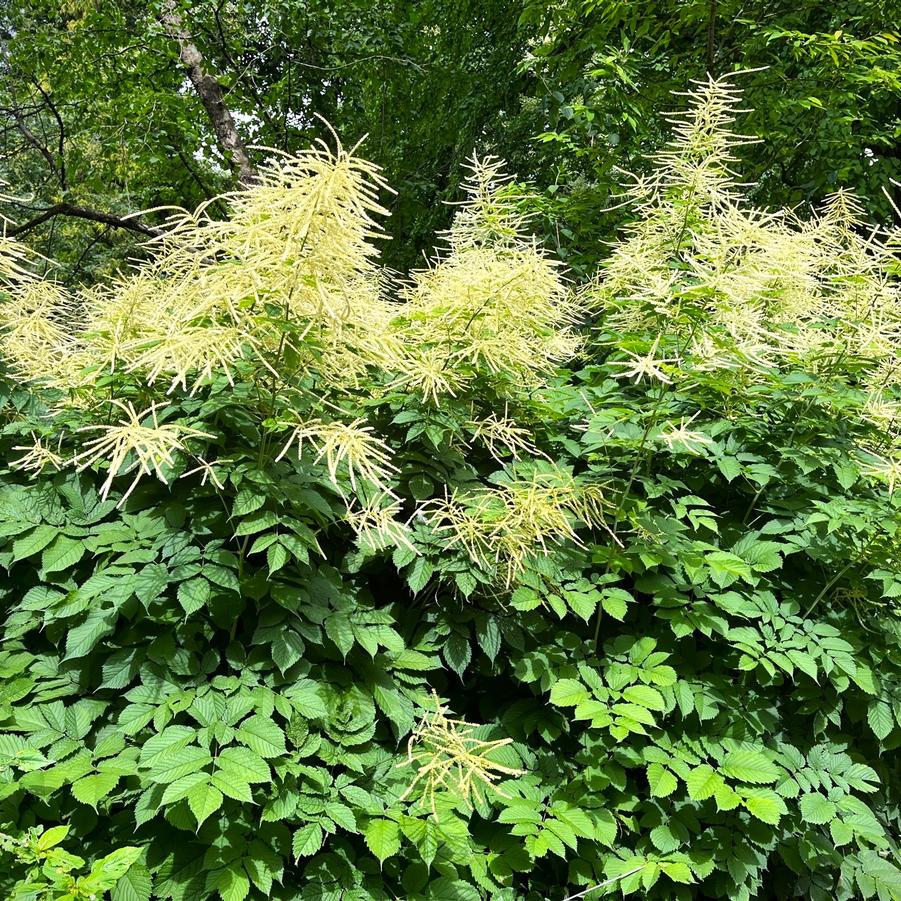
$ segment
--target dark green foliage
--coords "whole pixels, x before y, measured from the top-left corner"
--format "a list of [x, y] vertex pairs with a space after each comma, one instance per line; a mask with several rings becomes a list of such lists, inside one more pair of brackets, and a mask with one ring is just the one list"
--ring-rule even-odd
[[[203, 2], [182, 5], [190, 32], [204, 58], [204, 68], [221, 82], [245, 142], [297, 153], [323, 132], [321, 116], [350, 144], [367, 136], [365, 154], [383, 167], [398, 196], [388, 228], [396, 239], [385, 246], [386, 263], [401, 270], [418, 265], [451, 215], [442, 201], [455, 199], [462, 166], [474, 147], [496, 143], [506, 109], [515, 110], [523, 78], [514, 74], [526, 39], [518, 34], [518, 7], [504, 2], [389, 0], [341, 3], [286, 0]], [[0, 177], [25, 204], [3, 205], [3, 212], [22, 224], [39, 209], [61, 200], [122, 215], [169, 204], [191, 209], [230, 186], [230, 176], [206, 116], [178, 61], [178, 45], [165, 35], [157, 19], [165, 2], [39, 0], [0, 9], [0, 37], [6, 50], [0, 61]], [[93, 282], [137, 250], [133, 234], [76, 219], [58, 218], [29, 234], [34, 246], [63, 266], [64, 279]], [[223, 217], [226, 207], [217, 202], [211, 212]]]
[[543, 187], [550, 185], [544, 200], [549, 239], [579, 273], [591, 270], [621, 213], [598, 218], [598, 207], [616, 208], [622, 170], [643, 171], [648, 152], [662, 145], [661, 117], [682, 104], [672, 96], [691, 81], [741, 70], [757, 70], [741, 78], [750, 115], [746, 127], [763, 142], [743, 150], [743, 169], [758, 203], [806, 208], [840, 186], [859, 193], [875, 220], [889, 222], [892, 214], [883, 189], [901, 197], [891, 180], [901, 181], [901, 5], [898, 0], [811, 2], [707, 0], [553, 2], [530, 0], [522, 14], [523, 30], [536, 33], [536, 45], [522, 66], [537, 76], [527, 107], [540, 135], [527, 173]]
[[[220, 80], [245, 141], [297, 152], [321, 131], [321, 115], [350, 143], [368, 134], [364, 152], [383, 168], [399, 194], [388, 229], [395, 239], [385, 249], [386, 263], [402, 271], [419, 263], [451, 216], [442, 201], [454, 200], [462, 164], [474, 146], [501, 153], [519, 178], [539, 188], [543, 236], [579, 277], [590, 274], [621, 218], [597, 211], [615, 205], [621, 169], [641, 169], [648, 152], [662, 145], [661, 116], [677, 105], [671, 94], [707, 73], [766, 67], [745, 79], [753, 130], [765, 143], [745, 151], [760, 203], [803, 206], [841, 185], [855, 189], [879, 221], [891, 215], [881, 189], [900, 179], [899, 0], [774, 2], [726, 0], [647, 2], [396, 0], [300, 3], [295, 0], [205, 0], [180, 5], [208, 72]], [[230, 176], [198, 97], [186, 87], [177, 47], [159, 25], [162, 0], [27, 0], [0, 8], [0, 38], [4, 43], [0, 81], [0, 176], [24, 202], [2, 208], [20, 224], [39, 210], [61, 200], [121, 215], [161, 205], [193, 206], [230, 186]], [[61, 264], [69, 281], [95, 281], [136, 250], [132, 234], [83, 220], [56, 218], [30, 233], [34, 246]]]
[[[142, 853], [112, 889], [112, 901], [287, 899], [562, 899], [605, 881], [589, 898], [622, 892], [648, 898], [901, 898], [898, 850], [901, 671], [899, 632], [901, 492], [873, 478], [860, 447], [890, 449], [896, 432], [873, 424], [870, 368], [843, 350], [715, 367], [685, 347], [683, 305], [658, 331], [618, 326], [615, 316], [643, 301], [615, 291], [587, 339], [582, 366], [530, 386], [472, 363], [470, 380], [458, 394], [430, 404], [377, 369], [348, 395], [393, 453], [392, 486], [409, 521], [411, 547], [358, 539], [346, 522], [353, 490], [308, 449], [276, 462], [287, 397], [303, 420], [328, 407], [302, 366], [284, 377], [239, 360], [233, 376], [167, 395], [118, 370], [99, 386], [143, 406], [157, 392], [160, 419], [202, 426], [222, 487], [177, 453], [165, 484], [146, 478], [120, 507], [128, 477], [104, 501], [98, 468], [29, 477], [11, 466], [0, 485], [0, 599], [5, 615], [0, 663], [0, 824], [24, 844], [3, 840], [0, 891], [17, 898], [78, 898], [35, 884], [32, 827], [70, 827], [61, 845], [93, 865], [110, 853]], [[476, 498], [510, 484], [555, 487], [550, 472], [573, 494], [591, 488], [604, 495], [604, 518], [570, 516], [574, 539], [537, 543], [512, 571], [469, 553], [424, 512], [451, 492]], [[493, 760], [515, 772], [469, 797], [451, 779], [429, 800], [406, 753], [412, 728], [432, 710], [433, 691], [486, 742], [502, 742]], [[721, 340], [702, 304], [726, 303], [703, 274], [702, 238], [729, 210], [676, 188], [665, 189], [660, 203], [683, 223], [664, 255], [673, 296], [699, 298], [691, 325]], [[52, 426], [68, 443], [105, 422], [96, 408], [47, 409], [59, 396], [5, 385], [4, 458]], [[473, 424], [505, 409], [548, 460], [518, 461], [474, 436]], [[662, 377], [623, 381], [625, 353], [660, 357]], [[278, 325], [298, 345], [308, 334], [286, 316]], [[845, 289], [866, 288], [870, 270], [850, 276]], [[823, 316], [810, 328], [842, 327]], [[765, 296], [780, 300], [781, 281]]]

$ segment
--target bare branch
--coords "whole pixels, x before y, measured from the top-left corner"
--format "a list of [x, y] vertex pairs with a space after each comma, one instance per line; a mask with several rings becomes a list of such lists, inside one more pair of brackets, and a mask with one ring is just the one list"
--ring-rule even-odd
[[48, 93], [42, 86], [39, 80], [33, 77], [30, 79], [41, 95], [56, 121], [59, 130], [57, 151], [59, 159], [58, 173], [63, 190], [67, 190], [67, 176], [65, 158], [65, 145], [66, 135], [65, 126], [61, 115], [56, 105]]
[[31, 219], [19, 225], [7, 225], [5, 231], [7, 237], [17, 237], [58, 216], [65, 216], [83, 219], [104, 224], [113, 227], [132, 231], [150, 237], [155, 237], [161, 234], [160, 230], [147, 225], [136, 218], [125, 218], [93, 209], [78, 206], [65, 202], [61, 202], [45, 209]]
[[37, 137], [32, 131], [18, 109], [14, 108], [10, 111], [17, 128], [28, 144], [38, 151], [47, 162], [51, 170], [59, 181], [62, 188], [65, 189], [65, 171], [60, 169], [52, 153]]

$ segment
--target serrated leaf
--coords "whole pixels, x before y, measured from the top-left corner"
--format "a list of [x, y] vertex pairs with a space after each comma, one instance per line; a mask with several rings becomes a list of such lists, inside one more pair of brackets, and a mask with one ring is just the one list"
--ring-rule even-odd
[[716, 550], [707, 554], [704, 559], [706, 564], [709, 568], [711, 577], [716, 584], [721, 588], [727, 587], [740, 579], [748, 582], [752, 581], [752, 572], [750, 566], [740, 557], [728, 551]]
[[754, 749], [746, 749], [742, 748], [729, 752], [722, 763], [722, 770], [727, 776], [738, 781], [759, 784], [774, 783], [779, 778], [780, 772], [774, 763], [761, 751]]
[[150, 771], [149, 777], [151, 781], [163, 784], [168, 784], [197, 771], [209, 764], [212, 759], [208, 752], [196, 746], [192, 745], [166, 753], [156, 760]]
[[854, 763], [841, 773], [841, 777], [845, 779], [854, 790], [865, 792], [872, 792], [877, 790], [880, 781], [878, 775], [874, 769], [864, 764]]
[[716, 465], [727, 482], [731, 482], [741, 474], [741, 465], [737, 458], [733, 456], [724, 454], [716, 456]]
[[469, 640], [458, 632], [453, 632], [448, 636], [443, 649], [443, 656], [448, 665], [457, 675], [461, 676], [471, 661], [472, 653]]
[[352, 625], [346, 614], [337, 612], [326, 619], [324, 625], [326, 634], [338, 648], [344, 658], [348, 655], [354, 644], [354, 637]]
[[273, 511], [260, 511], [243, 518], [237, 526], [234, 533], [236, 537], [240, 537], [258, 533], [268, 529], [280, 522], [278, 517]]
[[475, 590], [478, 584], [476, 577], [469, 572], [457, 572], [454, 577], [455, 583], [457, 587], [465, 598], [469, 598]]
[[601, 602], [604, 612], [618, 621], [622, 621], [627, 614], [628, 604], [634, 600], [631, 594], [623, 589], [617, 588], [606, 588], [602, 593]]
[[267, 562], [268, 572], [270, 576], [282, 568], [288, 562], [288, 550], [280, 543], [273, 543], [267, 550]]
[[272, 658], [279, 670], [283, 674], [302, 658], [305, 648], [305, 643], [299, 634], [292, 629], [286, 628], [279, 631], [272, 641], [271, 648]]
[[145, 606], [149, 604], [162, 594], [168, 584], [169, 574], [167, 567], [158, 563], [150, 563], [142, 568], [133, 578], [132, 583], [134, 593]]
[[112, 773], [102, 772], [82, 777], [71, 786], [72, 795], [79, 801], [96, 809], [98, 802], [105, 797], [115, 788], [119, 781], [119, 776]]
[[211, 785], [217, 788], [225, 796], [241, 802], [249, 804], [253, 803], [253, 798], [251, 789], [249, 784], [242, 780], [235, 778], [232, 773], [225, 775], [217, 772], [212, 774], [209, 780]]
[[263, 758], [247, 748], [235, 747], [228, 747], [222, 751], [216, 761], [218, 770], [227, 778], [233, 777], [242, 782], [250, 784], [268, 782], [271, 778], [271, 773], [268, 765]]
[[232, 509], [232, 517], [242, 517], [258, 511], [264, 504], [266, 499], [265, 493], [261, 490], [242, 489], [236, 496]]
[[690, 884], [696, 881], [689, 867], [686, 863], [679, 861], [660, 861], [659, 865], [662, 872], [672, 881], [683, 884]]
[[894, 723], [890, 705], [880, 699], [875, 699], [870, 702], [868, 709], [867, 720], [869, 725], [875, 736], [880, 740], [885, 739], [893, 729]]
[[662, 694], [654, 688], [644, 685], [633, 685], [623, 689], [623, 697], [631, 703], [637, 704], [650, 710], [661, 711], [665, 710], [665, 703]]
[[722, 784], [722, 778], [709, 764], [703, 764], [691, 770], [686, 779], [686, 784], [689, 795], [693, 800], [701, 801], [711, 797]]
[[166, 787], [161, 800], [161, 806], [170, 805], [176, 803], [189, 795], [192, 789], [198, 785], [207, 782], [209, 777], [207, 773], [198, 771], [183, 776], [173, 782], [169, 783]]
[[59, 533], [59, 529], [55, 526], [43, 524], [38, 526], [13, 542], [12, 551], [12, 561], [16, 562], [42, 551]]
[[222, 901], [245, 901], [250, 891], [250, 883], [249, 878], [239, 863], [233, 863], [221, 871], [216, 881], [216, 888]]
[[328, 802], [325, 806], [325, 814], [340, 827], [351, 833], [355, 833], [357, 830], [356, 818], [352, 809], [346, 805], [339, 802]]
[[101, 639], [113, 631], [113, 624], [114, 614], [105, 614], [99, 611], [91, 612], [85, 621], [69, 630], [66, 640], [66, 660], [81, 658], [90, 653]]
[[416, 848], [426, 867], [431, 867], [437, 853], [440, 831], [432, 819], [422, 819], [405, 816], [400, 822], [400, 827], [403, 834]]
[[678, 786], [677, 778], [668, 770], [659, 763], [651, 763], [647, 769], [647, 776], [651, 793], [654, 797], [667, 797], [673, 793]]
[[496, 617], [492, 616], [486, 616], [483, 620], [477, 621], [476, 634], [476, 638], [479, 645], [489, 659], [493, 661], [496, 659], [501, 647], [501, 632]]
[[678, 849], [681, 843], [677, 836], [673, 832], [668, 825], [660, 825], [651, 830], [650, 834], [650, 838], [656, 849], [662, 853], [668, 854]]
[[236, 733], [236, 738], [263, 758], [271, 758], [287, 754], [284, 732], [270, 719], [261, 715], [254, 715], [241, 723]]
[[595, 837], [595, 825], [587, 813], [579, 808], [569, 807], [563, 810], [563, 805], [559, 804], [552, 805], [552, 811], [555, 818], [568, 824], [577, 836], [593, 840]]
[[179, 603], [187, 615], [194, 613], [208, 604], [212, 595], [210, 583], [204, 577], [196, 577], [178, 584], [177, 597]]
[[384, 819], [372, 819], [368, 825], [364, 834], [365, 841], [369, 849], [381, 864], [400, 850], [400, 832], [398, 824], [390, 820]]
[[833, 843], [837, 848], [841, 846], [849, 843], [853, 840], [854, 832], [853, 827], [845, 823], [839, 819], [834, 819], [829, 822], [830, 833]]
[[141, 749], [140, 762], [142, 766], [153, 767], [170, 753], [187, 746], [196, 736], [196, 730], [187, 726], [173, 725], [147, 739]]
[[799, 803], [801, 814], [805, 821], [817, 825], [822, 825], [828, 823], [836, 816], [837, 810], [836, 805], [822, 794], [814, 792], [802, 796]]
[[772, 789], [764, 788], [756, 788], [751, 791], [746, 791], [743, 803], [747, 810], [758, 819], [770, 825], [777, 825], [782, 816], [786, 814], [787, 810], [784, 800]]
[[293, 706], [295, 706], [302, 715], [309, 718], [325, 717], [328, 713], [314, 681], [307, 679], [300, 679], [291, 686], [288, 695]]
[[418, 594], [425, 586], [428, 582], [434, 570], [433, 565], [424, 557], [418, 557], [407, 576], [407, 583], [414, 594]]
[[188, 804], [197, 821], [199, 827], [205, 820], [219, 809], [223, 802], [223, 794], [213, 785], [209, 781], [204, 780], [193, 787], [187, 794]]
[[79, 562], [86, 550], [84, 542], [59, 534], [52, 543], [43, 550], [42, 557], [42, 568], [45, 573], [55, 572], [69, 569]]
[[786, 649], [785, 653], [789, 660], [799, 669], [815, 681], [817, 681], [818, 668], [816, 660], [810, 655], [803, 651], [792, 649]]
[[150, 901], [152, 894], [152, 879], [149, 870], [141, 862], [134, 862], [120, 878], [112, 890], [111, 901]]
[[295, 831], [292, 841], [292, 850], [295, 860], [305, 856], [311, 856], [319, 851], [323, 843], [324, 835], [322, 828], [316, 823], [309, 823]]
[[869, 666], [858, 660], [855, 670], [851, 675], [852, 679], [862, 690], [871, 695], [876, 695], [878, 692], [873, 673]]
[[592, 696], [582, 683], [573, 679], [565, 678], [557, 680], [551, 688], [550, 697], [550, 702], [558, 706], [576, 706]]
[[462, 880], [442, 876], [429, 884], [426, 898], [430, 901], [480, 901], [481, 896], [478, 890], [472, 885]]

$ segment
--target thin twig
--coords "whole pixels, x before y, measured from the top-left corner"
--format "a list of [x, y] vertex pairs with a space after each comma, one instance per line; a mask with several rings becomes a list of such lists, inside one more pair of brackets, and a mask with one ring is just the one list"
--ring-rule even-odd
[[644, 869], [644, 864], [620, 875], [608, 879], [579, 893], [567, 897], [562, 901], [574, 901], [585, 897], [590, 893], [602, 888], [608, 887], [626, 878], [639, 872]]

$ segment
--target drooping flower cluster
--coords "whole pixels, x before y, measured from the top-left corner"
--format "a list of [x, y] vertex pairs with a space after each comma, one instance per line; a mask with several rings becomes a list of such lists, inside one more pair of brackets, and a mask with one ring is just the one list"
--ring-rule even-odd
[[[135, 476], [119, 503], [124, 503], [137, 485], [141, 476], [154, 474], [164, 483], [168, 482], [165, 468], [175, 466], [175, 452], [185, 450], [185, 441], [190, 438], [212, 438], [207, 433], [181, 424], [158, 424], [156, 405], [139, 414], [132, 405], [114, 399], [110, 402], [126, 414], [120, 422], [113, 424], [87, 426], [79, 431], [100, 431], [102, 435], [86, 442], [82, 451], [70, 461], [80, 471], [98, 462], [105, 462], [108, 467], [108, 473], [100, 492], [102, 499], [106, 498], [117, 475], [135, 471]], [[149, 418], [151, 424], [145, 424]]]
[[566, 542], [581, 543], [576, 530], [579, 524], [606, 529], [607, 499], [600, 485], [581, 484], [572, 474], [549, 464], [506, 479], [495, 488], [481, 488], [470, 491], [452, 491], [447, 497], [427, 503], [424, 513], [448, 546], [462, 548], [475, 564], [486, 569], [497, 567], [508, 587], [527, 563], [537, 555], [546, 554], [552, 546]]
[[401, 800], [410, 795], [416, 787], [421, 785], [424, 799], [437, 819], [437, 798], [442, 790], [449, 792], [454, 799], [472, 805], [473, 800], [481, 802], [485, 790], [499, 791], [496, 784], [501, 777], [522, 775], [523, 770], [500, 763], [488, 755], [512, 743], [512, 739], [483, 740], [474, 734], [480, 727], [461, 720], [448, 717], [448, 710], [433, 692], [434, 710], [428, 710], [410, 734], [407, 757], [399, 766], [415, 765], [419, 768]]

